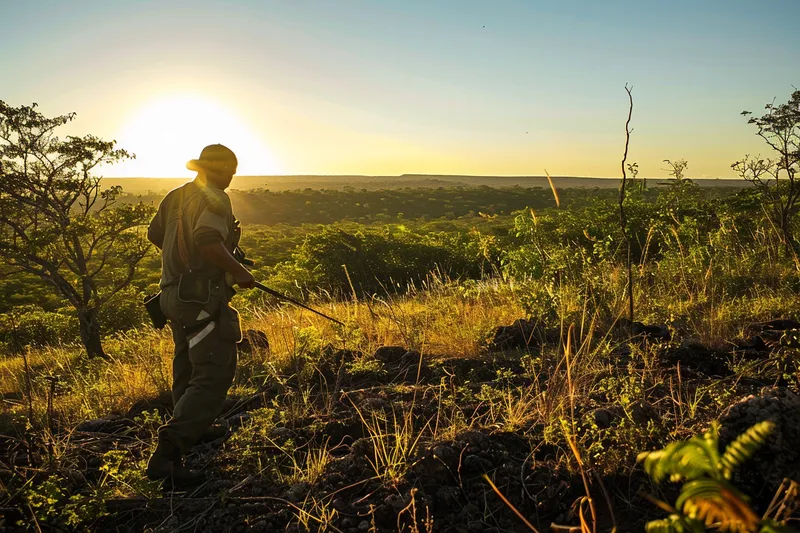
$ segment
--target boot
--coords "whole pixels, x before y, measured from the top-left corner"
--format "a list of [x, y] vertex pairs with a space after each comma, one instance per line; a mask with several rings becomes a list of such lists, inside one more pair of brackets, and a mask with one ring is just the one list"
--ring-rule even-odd
[[209, 442], [224, 438], [228, 432], [229, 426], [225, 420], [221, 422], [215, 422], [205, 430], [197, 442]]
[[168, 485], [175, 487], [197, 486], [204, 481], [204, 476], [202, 472], [192, 470], [183, 465], [179, 448], [178, 448], [168, 441], [159, 438], [157, 447], [153, 454], [149, 460], [146, 469], [146, 476], [152, 481], [162, 480]]

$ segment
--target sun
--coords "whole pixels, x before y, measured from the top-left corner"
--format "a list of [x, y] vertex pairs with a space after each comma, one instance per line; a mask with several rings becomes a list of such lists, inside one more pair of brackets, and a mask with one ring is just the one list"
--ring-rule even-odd
[[161, 177], [184, 176], [190, 173], [185, 167], [186, 161], [198, 157], [204, 146], [217, 143], [226, 145], [236, 153], [239, 161], [237, 175], [264, 175], [277, 174], [279, 170], [276, 160], [257, 133], [234, 113], [216, 101], [202, 96], [178, 95], [152, 100], [133, 112], [117, 136], [118, 146], [137, 155], [135, 160], [122, 162], [108, 169], [105, 174], [128, 177]]

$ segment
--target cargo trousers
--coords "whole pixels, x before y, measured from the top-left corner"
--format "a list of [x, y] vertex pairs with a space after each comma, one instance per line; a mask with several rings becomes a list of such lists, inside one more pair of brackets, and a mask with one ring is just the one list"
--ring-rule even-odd
[[172, 393], [174, 408], [173, 417], [159, 429], [159, 440], [168, 442], [180, 450], [181, 454], [186, 454], [221, 412], [228, 391], [234, 380], [237, 362], [237, 343], [242, 339], [238, 312], [229, 305], [228, 300], [222, 292], [225, 287], [213, 287], [211, 297], [206, 304], [180, 302], [177, 287], [167, 287], [162, 292], [160, 299], [162, 311], [169, 320], [175, 345], [173, 364], [173, 378]]

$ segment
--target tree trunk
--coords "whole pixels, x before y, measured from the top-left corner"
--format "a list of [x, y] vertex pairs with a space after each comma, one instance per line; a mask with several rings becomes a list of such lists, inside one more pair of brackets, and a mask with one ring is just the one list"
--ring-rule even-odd
[[78, 310], [80, 333], [82, 342], [90, 358], [97, 357], [108, 358], [102, 348], [100, 332], [100, 326], [97, 317], [97, 310], [93, 308], [88, 309], [82, 309]]

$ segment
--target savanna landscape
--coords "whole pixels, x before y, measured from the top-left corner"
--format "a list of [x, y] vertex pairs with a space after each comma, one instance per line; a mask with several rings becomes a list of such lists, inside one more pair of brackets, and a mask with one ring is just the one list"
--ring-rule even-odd
[[800, 90], [796, 87], [800, 5], [794, 0], [629, 2], [303, 0], [128, 2], [33, 0], [0, 6], [0, 239], [0, 531], [383, 533], [800, 533]]
[[[646, 183], [632, 162], [618, 188], [457, 186], [360, 189], [231, 190], [231, 199], [245, 229], [242, 243], [258, 280], [341, 321], [336, 323], [252, 289], [233, 297], [244, 319], [237, 377], [221, 418], [226, 436], [196, 445], [187, 461], [208, 473], [206, 483], [187, 491], [170, 491], [142, 475], [157, 429], [170, 414], [171, 338], [149, 324], [141, 302], [158, 288], [158, 251], [142, 243], [141, 226], [152, 216], [158, 195], [131, 195], [98, 179], [56, 174], [50, 182], [19, 170], [25, 154], [68, 161], [74, 151], [93, 160], [124, 155], [90, 139], [28, 143], [67, 119], [46, 119], [33, 108], [3, 108], [3, 308], [0, 316], [3, 527], [40, 530], [421, 531], [689, 531], [789, 531], [797, 505], [800, 447], [798, 261], [795, 241], [800, 92], [749, 121], [754, 132], [778, 148], [773, 159], [744, 158], [732, 166], [742, 177], [738, 187], [704, 187], [677, 171], [671, 180]], [[70, 287], [79, 286], [90, 278], [87, 300], [70, 299]], [[47, 196], [36, 215], [29, 208]]]

